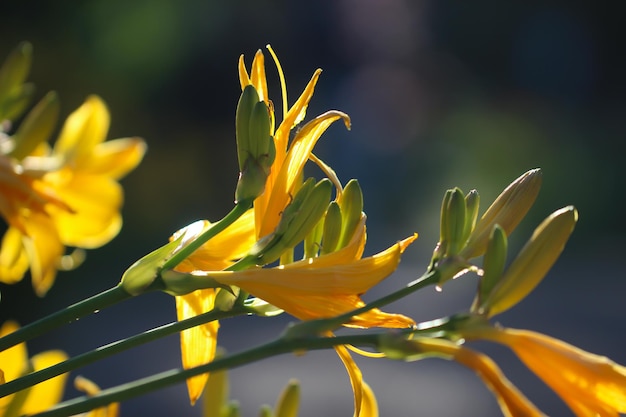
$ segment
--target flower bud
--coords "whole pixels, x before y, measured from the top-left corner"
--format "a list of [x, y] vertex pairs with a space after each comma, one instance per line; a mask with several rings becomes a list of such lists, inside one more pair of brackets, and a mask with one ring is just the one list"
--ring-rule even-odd
[[501, 276], [505, 268], [507, 252], [507, 237], [503, 229], [497, 224], [492, 231], [483, 260], [483, 274], [480, 279], [475, 301], [471, 307], [473, 312], [489, 294], [497, 283]]
[[21, 160], [33, 152], [39, 144], [48, 140], [57, 122], [59, 113], [59, 101], [56, 92], [49, 92], [28, 114], [13, 136], [14, 146], [10, 153], [11, 157]]
[[291, 249], [301, 242], [323, 216], [329, 203], [332, 188], [332, 184], [328, 179], [324, 179], [315, 184], [314, 178], [308, 178], [296, 194], [290, 204], [285, 207], [279, 223], [274, 231], [257, 242], [248, 256], [256, 257], [257, 265], [264, 265], [273, 262], [279, 258], [283, 252]]
[[347, 184], [343, 191], [339, 203], [341, 210], [342, 219], [341, 232], [341, 236], [335, 250], [343, 248], [349, 243], [356, 228], [360, 221], [363, 210], [363, 194], [357, 179], [352, 179]]
[[553, 213], [540, 224], [524, 247], [502, 276], [489, 294], [480, 305], [479, 313], [486, 314], [491, 317], [508, 309], [527, 296], [542, 280], [559, 256], [571, 234], [577, 221], [578, 215], [577, 210], [572, 206], [568, 206]]
[[300, 400], [300, 388], [299, 381], [295, 379], [290, 380], [281, 393], [274, 408], [275, 413], [275, 417], [297, 417]]
[[335, 200], [329, 204], [325, 216], [321, 254], [331, 253], [335, 251], [339, 242], [342, 230], [342, 212], [339, 205]]
[[478, 215], [479, 206], [480, 198], [477, 190], [473, 189], [465, 196], [466, 212], [466, 218], [464, 236], [465, 243], [475, 227]]
[[13, 120], [21, 115], [32, 97], [34, 90], [32, 84], [23, 84], [29, 72], [32, 60], [32, 44], [23, 42], [9, 55], [0, 69], [0, 122], [6, 120]]
[[236, 133], [237, 149], [240, 174], [235, 194], [235, 201], [237, 202], [253, 200], [264, 192], [265, 183], [275, 157], [275, 148], [274, 141], [270, 131], [271, 121], [269, 111], [264, 101], [260, 101], [257, 91], [251, 84], [243, 89], [236, 111]]
[[467, 244], [460, 254], [463, 258], [468, 259], [480, 256], [485, 253], [490, 234], [495, 224], [499, 224], [508, 236], [523, 218], [533, 204], [538, 194], [541, 183], [541, 169], [534, 169], [525, 173], [508, 186], [496, 199], [483, 215], [476, 225], [469, 237]]
[[454, 256], [462, 249], [465, 241], [464, 236], [466, 228], [466, 205], [463, 193], [459, 188], [454, 188], [447, 201], [446, 214], [447, 217], [445, 234], [446, 250], [445, 252], [446, 256]]

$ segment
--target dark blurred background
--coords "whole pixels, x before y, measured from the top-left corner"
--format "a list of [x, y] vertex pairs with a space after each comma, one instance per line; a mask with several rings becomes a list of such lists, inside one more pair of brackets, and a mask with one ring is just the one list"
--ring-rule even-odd
[[[479, 189], [484, 209], [503, 187], [528, 169], [542, 167], [545, 181], [537, 203], [510, 241], [517, 251], [538, 223], [554, 210], [572, 203], [580, 210], [580, 222], [561, 259], [538, 289], [517, 307], [497, 318], [503, 325], [545, 332], [626, 365], [624, 254], [626, 249], [624, 211], [626, 108], [626, 34], [617, 1], [586, 2], [341, 0], [312, 2], [254, 1], [97, 0], [77, 2], [6, 2], [0, 27], [1, 60], [23, 39], [34, 44], [35, 59], [30, 79], [38, 86], [37, 99], [53, 88], [60, 93], [64, 117], [78, 107], [88, 94], [97, 93], [108, 103], [113, 118], [109, 138], [143, 136], [150, 147], [142, 165], [125, 179], [125, 226], [119, 236], [104, 248], [88, 252], [87, 262], [76, 271], [61, 273], [46, 299], [33, 296], [28, 278], [15, 287], [1, 286], [0, 320], [15, 319], [24, 324], [114, 285], [131, 262], [164, 243], [173, 231], [201, 217], [216, 221], [231, 208], [237, 172], [233, 114], [240, 91], [237, 75], [237, 58], [244, 53], [248, 67], [256, 50], [270, 43], [285, 69], [290, 103], [296, 99], [317, 67], [324, 69], [306, 118], [330, 109], [344, 110], [352, 117], [352, 131], [333, 125], [317, 146], [315, 153], [335, 168], [342, 181], [358, 177], [365, 192], [370, 255], [417, 230], [421, 237], [405, 255], [399, 272], [366, 297], [393, 291], [422, 273], [438, 236], [438, 211], [443, 191], [454, 186]], [[473, 373], [453, 363], [431, 360], [409, 364], [358, 358], [365, 377], [377, 394], [382, 416], [500, 416], [496, 401]], [[284, 356], [232, 371], [232, 396], [242, 403], [243, 416], [255, 415], [261, 403], [272, 403], [291, 376], [302, 380], [302, 417], [352, 414], [352, 398], [347, 377], [334, 352], [311, 352], [301, 357]], [[31, 354], [56, 347], [74, 355], [175, 319], [173, 299], [163, 294], [151, 294], [120, 304], [28, 344]], [[171, 337], [82, 369], [80, 373], [106, 387], [179, 366], [178, 338]], [[468, 308], [476, 282], [469, 276], [448, 284], [441, 294], [429, 289], [390, 307], [422, 321]], [[231, 352], [274, 338], [291, 319], [285, 316], [277, 319], [237, 318], [223, 322], [219, 342]], [[568, 415], [564, 405], [504, 348], [476, 345], [493, 355], [515, 383], [549, 415]], [[189, 407], [183, 384], [122, 404], [122, 416], [200, 416], [200, 407]], [[266, 52], [267, 71], [273, 100], [281, 116], [277, 74]], [[70, 387], [68, 398], [78, 394]]]

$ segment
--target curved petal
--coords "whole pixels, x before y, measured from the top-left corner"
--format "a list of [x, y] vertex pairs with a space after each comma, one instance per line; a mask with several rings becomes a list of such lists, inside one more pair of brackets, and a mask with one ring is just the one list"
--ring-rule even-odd
[[364, 381], [362, 381], [362, 389], [363, 395], [361, 405], [361, 410], [360, 417], [378, 417], [379, 415], [377, 402], [373, 391], [369, 385]]
[[117, 235], [121, 227], [122, 221], [119, 211], [123, 200], [123, 194], [121, 186], [114, 180], [105, 176], [74, 174], [66, 171], [48, 174], [44, 179], [52, 183], [59, 197], [71, 208], [71, 212], [51, 208], [50, 211], [62, 240], [65, 245], [87, 248], [94, 248], [104, 245]]
[[0, 282], [8, 284], [12, 284], [20, 281], [28, 269], [29, 263], [27, 255], [23, 246], [22, 238], [23, 232], [14, 227], [9, 227], [2, 239], [2, 245], [0, 248]]
[[25, 224], [27, 235], [23, 235], [23, 245], [30, 261], [30, 267], [33, 285], [35, 291], [39, 296], [43, 296], [49, 289], [53, 283], [57, 272], [57, 265], [64, 251], [64, 247], [60, 239], [52, 219], [44, 214], [36, 213], [32, 213]]
[[[187, 369], [207, 363], [214, 359], [217, 343], [217, 334], [219, 327], [219, 321], [215, 321], [187, 329], [181, 332], [181, 351], [183, 368]], [[198, 290], [186, 295], [175, 297], [178, 322], [212, 310], [215, 302], [216, 291], [212, 289]], [[188, 392], [192, 406], [201, 395], [209, 375], [208, 373], [187, 379]]]
[[62, 129], [54, 148], [54, 152], [63, 155], [67, 161], [73, 164], [80, 164], [83, 159], [88, 158], [95, 146], [105, 140], [109, 128], [110, 118], [108, 110], [105, 104], [98, 96], [93, 95], [88, 97], [82, 105], [68, 117]]
[[[196, 270], [218, 271], [226, 268], [231, 265], [233, 261], [244, 256], [250, 249], [256, 241], [254, 233], [254, 214], [253, 210], [249, 210], [223, 231], [208, 241], [180, 264], [176, 269], [182, 272], [189, 272]], [[210, 222], [205, 221], [205, 230], [210, 226]]]
[[363, 400], [363, 386], [362, 373], [352, 358], [345, 346], [340, 345], [335, 347], [336, 352], [344, 365], [348, 373], [354, 394], [354, 409], [355, 407], [354, 417], [361, 417], [361, 407]]
[[[26, 347], [24, 343], [19, 344], [0, 352], [0, 368], [3, 372], [5, 381], [10, 381], [15, 379], [25, 372], [28, 359]], [[14, 332], [19, 328], [18, 324], [12, 321], [6, 321], [0, 329], [0, 338]], [[0, 398], [0, 411], [7, 407], [14, 395], [10, 395], [2, 398]]]
[[276, 177], [274, 185], [271, 189], [269, 200], [261, 219], [257, 214], [256, 220], [261, 222], [258, 236], [264, 236], [272, 232], [280, 220], [280, 214], [287, 204], [290, 193], [292, 193], [295, 182], [300, 176], [305, 164], [309, 157], [317, 141], [329, 126], [339, 119], [343, 119], [345, 124], [349, 127], [350, 119], [346, 114], [338, 111], [330, 111], [319, 116], [306, 124], [295, 137], [285, 159]]
[[[37, 384], [29, 391], [27, 399], [22, 407], [21, 412], [28, 415], [38, 413], [48, 409], [59, 402], [62, 397], [65, 384], [68, 374], [63, 374], [58, 376]], [[54, 350], [56, 351], [47, 351], [30, 358], [34, 371], [39, 371], [67, 360], [68, 356], [63, 352]]]
[[145, 142], [139, 138], [126, 138], [112, 140], [101, 143], [96, 146], [87, 164], [77, 168], [86, 173], [92, 175], [103, 175], [114, 179], [118, 179], [123, 177], [140, 163], [145, 153], [147, 147]]

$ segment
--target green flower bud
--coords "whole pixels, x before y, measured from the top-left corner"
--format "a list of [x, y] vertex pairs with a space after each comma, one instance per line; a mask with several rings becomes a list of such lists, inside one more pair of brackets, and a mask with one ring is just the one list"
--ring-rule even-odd
[[357, 179], [352, 179], [347, 184], [343, 191], [339, 203], [341, 210], [342, 219], [341, 230], [341, 236], [335, 250], [337, 250], [347, 246], [351, 239], [357, 226], [360, 222], [364, 204], [363, 201], [363, 194]]
[[324, 224], [323, 237], [321, 253], [324, 254], [331, 253], [335, 251], [339, 242], [342, 230], [342, 212], [339, 204], [335, 201], [330, 203], [326, 212]]
[[485, 253], [490, 234], [495, 224], [499, 224], [503, 228], [507, 235], [511, 233], [523, 218], [533, 204], [538, 194], [541, 183], [541, 169], [534, 169], [525, 173], [508, 186], [496, 199], [483, 215], [469, 237], [467, 244], [460, 254], [463, 258], [468, 259], [480, 256]]
[[529, 240], [489, 294], [481, 304], [478, 313], [486, 314], [490, 317], [507, 310], [524, 298], [539, 284], [560, 255], [575, 226], [578, 216], [577, 210], [572, 206], [568, 206], [553, 213], [538, 226]]
[[446, 214], [447, 217], [445, 234], [446, 250], [445, 252], [446, 256], [454, 256], [462, 249], [465, 242], [464, 235], [466, 228], [466, 207], [465, 198], [462, 191], [458, 188], [454, 188], [449, 196], [446, 209], [447, 213]]
[[471, 309], [473, 312], [490, 293], [501, 277], [506, 264], [507, 248], [507, 237], [503, 229], [497, 224], [492, 231], [484, 257], [483, 262], [483, 274], [480, 279], [477, 294]]
[[281, 393], [274, 408], [276, 417], [297, 417], [300, 400], [300, 385], [297, 379], [290, 380]]
[[245, 300], [244, 304], [247, 310], [259, 316], [264, 317], [273, 317], [281, 314], [285, 311], [274, 306], [259, 298], [253, 297]]
[[231, 400], [227, 405], [222, 415], [224, 417], [241, 417], [241, 413], [240, 404], [239, 402], [235, 400]]
[[14, 146], [10, 153], [12, 157], [21, 160], [33, 152], [38, 145], [43, 142], [48, 140], [57, 122], [59, 113], [59, 101], [56, 92], [49, 92], [28, 114], [13, 136]]
[[464, 235], [463, 240], [466, 242], [474, 228], [478, 217], [478, 214], [480, 198], [477, 190], [473, 189], [465, 196], [466, 212], [466, 218]]
[[258, 93], [252, 85], [248, 85], [243, 91], [237, 107], [236, 118], [236, 133], [237, 149], [240, 174], [235, 194], [235, 201], [237, 202], [253, 200], [264, 192], [265, 183], [275, 157], [275, 148], [274, 141], [270, 131], [271, 122], [268, 108], [265, 102], [259, 100]]
[[323, 216], [311, 231], [305, 238], [304, 243], [304, 258], [313, 258], [318, 256], [322, 243], [325, 222], [325, 218]]
[[13, 120], [20, 116], [30, 101], [34, 91], [32, 84], [23, 84], [30, 70], [32, 59], [32, 44], [23, 42], [9, 55], [0, 69], [0, 121], [7, 120]]
[[283, 252], [291, 249], [301, 242], [323, 216], [329, 203], [332, 190], [332, 184], [328, 179], [324, 179], [315, 184], [314, 178], [309, 178], [302, 186], [288, 206], [284, 209], [279, 223], [273, 233], [262, 238], [255, 245], [248, 256], [255, 257], [257, 265], [263, 265], [273, 262], [279, 258]]
[[265, 404], [260, 407], [258, 416], [261, 417], [275, 417], [275, 415], [272, 409], [269, 405]]

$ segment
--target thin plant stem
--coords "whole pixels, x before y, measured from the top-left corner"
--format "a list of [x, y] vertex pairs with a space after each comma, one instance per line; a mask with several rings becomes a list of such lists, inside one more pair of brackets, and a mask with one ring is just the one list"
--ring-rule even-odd
[[248, 313], [248, 309], [243, 306], [236, 306], [233, 310], [229, 311], [214, 310], [180, 321], [163, 325], [140, 334], [102, 346], [94, 350], [76, 356], [57, 364], [0, 385], [0, 398], [22, 390], [64, 373], [69, 372], [115, 354], [184, 330], [193, 327], [210, 322]]
[[83, 317], [96, 311], [132, 297], [129, 293], [124, 290], [121, 286], [117, 286], [91, 297], [76, 303], [36, 321], [22, 327], [12, 333], [0, 338], [0, 352], [18, 344], [34, 338], [44, 333]]

